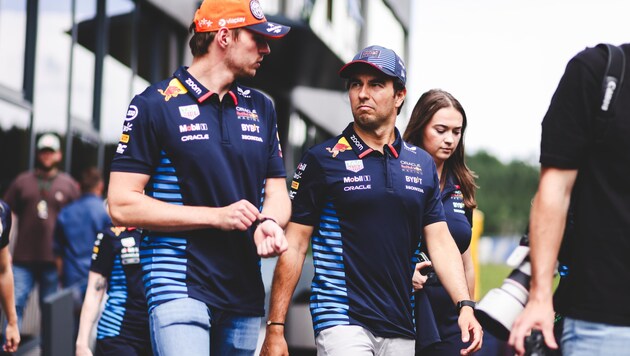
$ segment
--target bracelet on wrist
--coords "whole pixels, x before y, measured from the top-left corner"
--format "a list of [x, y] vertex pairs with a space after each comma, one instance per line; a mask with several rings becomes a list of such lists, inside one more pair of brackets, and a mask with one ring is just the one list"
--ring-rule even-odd
[[254, 230], [258, 228], [258, 226], [264, 222], [270, 220], [268, 221], [272, 221], [277, 224], [278, 224], [276, 220], [270, 217], [264, 217], [254, 222], [255, 227], [254, 225]]
[[284, 328], [285, 324], [282, 322], [274, 322], [269, 320], [266, 322], [266, 326], [270, 326], [274, 325], [283, 326]]

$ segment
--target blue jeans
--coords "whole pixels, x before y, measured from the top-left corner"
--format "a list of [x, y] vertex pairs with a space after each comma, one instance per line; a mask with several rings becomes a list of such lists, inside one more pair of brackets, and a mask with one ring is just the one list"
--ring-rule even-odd
[[630, 342], [630, 327], [590, 322], [568, 318], [565, 318], [563, 328], [562, 341], [562, 352], [564, 356], [585, 356], [604, 355], [608, 356], [617, 355], [628, 355]]
[[191, 298], [183, 298], [167, 302], [154, 308], [150, 315], [150, 327], [153, 350], [156, 356], [204, 355], [223, 356], [253, 355], [256, 349], [258, 337], [261, 325], [261, 317], [253, 317], [243, 316], [211, 308], [204, 303]]
[[42, 264], [38, 263], [30, 264], [23, 264], [15, 263], [13, 267], [15, 290], [15, 295], [16, 311], [18, 318], [18, 323], [20, 330], [22, 325], [23, 315], [29, 296], [36, 281], [39, 286], [39, 302], [41, 307], [44, 299], [58, 291], [59, 283], [57, 271], [54, 264]]

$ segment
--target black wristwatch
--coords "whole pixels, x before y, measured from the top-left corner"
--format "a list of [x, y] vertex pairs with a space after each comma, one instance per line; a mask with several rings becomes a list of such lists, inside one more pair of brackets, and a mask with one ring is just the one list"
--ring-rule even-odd
[[458, 302], [457, 303], [457, 310], [459, 314], [461, 310], [461, 309], [466, 306], [468, 306], [474, 309], [476, 305], [476, 302], [471, 300], [462, 300]]

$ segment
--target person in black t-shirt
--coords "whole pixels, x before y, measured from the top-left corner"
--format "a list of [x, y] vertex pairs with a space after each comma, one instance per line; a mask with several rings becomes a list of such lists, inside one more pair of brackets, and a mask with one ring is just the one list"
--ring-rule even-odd
[[140, 264], [139, 249], [142, 232], [138, 229], [112, 226], [98, 234], [94, 244], [92, 259], [88, 280], [88, 285], [81, 313], [78, 336], [76, 342], [76, 356], [92, 355], [89, 345], [91, 330], [99, 315], [100, 306], [106, 290], [108, 297], [105, 307], [98, 322], [95, 355], [152, 355], [147, 307], [142, 280], [142, 273]]
[[[564, 316], [562, 343], [562, 355], [614, 355], [627, 354], [630, 341], [630, 304], [627, 299], [630, 292], [630, 191], [627, 180], [630, 174], [630, 91], [627, 81], [616, 83], [612, 87], [617, 93], [615, 114], [602, 125], [596, 120], [602, 107], [602, 82], [608, 59], [604, 48], [599, 46], [583, 50], [571, 59], [553, 97], [542, 125], [540, 184], [531, 211], [529, 234], [532, 271], [530, 297], [524, 311], [515, 321], [509, 341], [520, 355], [524, 353], [523, 339], [533, 329], [541, 329], [547, 346], [556, 349], [558, 345], [553, 333], [554, 311]], [[562, 294], [556, 292], [555, 303], [552, 299], [553, 278], [561, 243], [567, 243], [570, 269], [567, 276], [561, 280]], [[570, 202], [572, 207], [573, 227], [568, 240], [562, 241]], [[630, 55], [630, 43], [620, 46], [627, 59]], [[629, 73], [630, 69], [626, 60], [625, 72]]]

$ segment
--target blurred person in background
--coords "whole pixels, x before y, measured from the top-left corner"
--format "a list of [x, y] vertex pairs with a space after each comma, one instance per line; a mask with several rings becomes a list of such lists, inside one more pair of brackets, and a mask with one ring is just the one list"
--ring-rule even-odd
[[141, 249], [145, 289], [149, 310], [153, 351], [159, 355], [251, 355], [255, 352], [264, 308], [265, 293], [260, 270], [260, 258], [282, 254], [288, 246], [283, 230], [290, 215], [290, 206], [278, 133], [275, 109], [271, 100], [259, 91], [240, 85], [237, 80], [255, 76], [269, 50], [268, 40], [285, 36], [289, 28], [266, 20], [258, 0], [204, 0], [195, 14], [190, 30], [192, 34], [189, 44], [193, 58], [190, 67], [182, 66], [169, 78], [153, 85], [133, 98], [128, 109], [122, 135], [112, 163], [108, 199], [113, 222], [118, 225], [142, 227], [144, 236]]
[[34, 170], [22, 173], [16, 177], [6, 192], [4, 198], [17, 218], [17, 238], [13, 254], [13, 267], [15, 287], [15, 298], [18, 323], [21, 329], [24, 308], [36, 282], [39, 287], [39, 301], [41, 306], [44, 299], [57, 291], [59, 286], [59, 282], [53, 250], [53, 234], [57, 216], [63, 207], [79, 197], [80, 193], [77, 182], [69, 175], [60, 171], [58, 167], [62, 159], [60, 140], [55, 134], [45, 133], [38, 140], [36, 146], [36, 166]]
[[[475, 195], [475, 174], [466, 166], [464, 144], [463, 138], [467, 125], [466, 113], [459, 101], [445, 90], [434, 89], [426, 92], [419, 98], [413, 110], [403, 137], [405, 141], [413, 144], [427, 151], [435, 162], [440, 183], [440, 199], [443, 205], [448, 228], [460, 252], [470, 296], [475, 296], [475, 271], [470, 247], [472, 232], [472, 218], [473, 210], [476, 206]], [[419, 272], [430, 266], [431, 262], [421, 262], [416, 265], [413, 280], [415, 294], [416, 342], [416, 355], [455, 355], [468, 346], [462, 341], [458, 323], [459, 312], [439, 279], [430, 277]], [[421, 243], [420, 251], [425, 252], [431, 258], [425, 243]]]
[[74, 301], [75, 325], [75, 334], [78, 329], [80, 312], [85, 293], [95, 236], [112, 223], [106, 211], [104, 202], [102, 197], [104, 184], [101, 172], [96, 167], [88, 167], [81, 172], [79, 183], [82, 194], [80, 198], [65, 206], [58, 215], [54, 233], [54, 243], [53, 247], [62, 287], [71, 289]]
[[[82, 307], [78, 335], [76, 341], [76, 356], [92, 356], [90, 345], [93, 326], [98, 322], [94, 355], [111, 356], [148, 356], [152, 355], [147, 306], [142, 278], [139, 249], [143, 231], [135, 228], [117, 227], [111, 226], [97, 234], [93, 246], [92, 260], [88, 278], [87, 289]], [[101, 315], [101, 302], [107, 293], [107, 302]]]
[[15, 306], [13, 274], [11, 264], [11, 257], [8, 246], [9, 242], [9, 237], [12, 224], [12, 220], [11, 211], [9, 207], [4, 201], [0, 200], [0, 305], [8, 322], [4, 331], [4, 340], [3, 351], [8, 352], [16, 352], [20, 341], [20, 335], [18, 325], [17, 315]]

